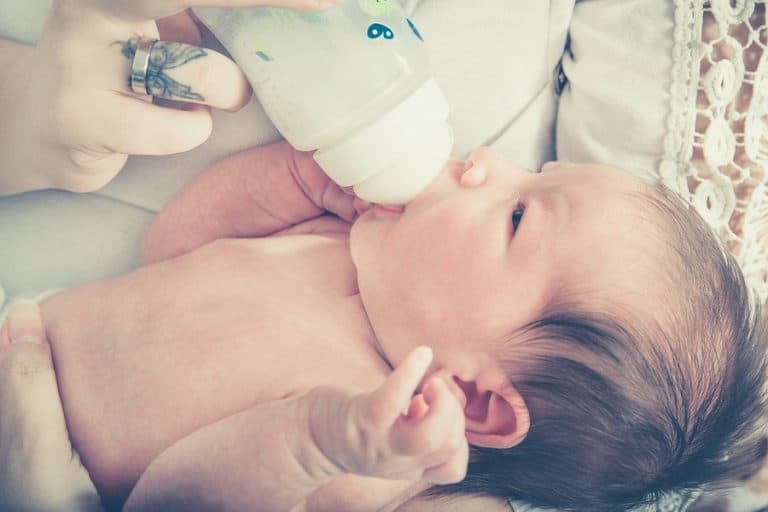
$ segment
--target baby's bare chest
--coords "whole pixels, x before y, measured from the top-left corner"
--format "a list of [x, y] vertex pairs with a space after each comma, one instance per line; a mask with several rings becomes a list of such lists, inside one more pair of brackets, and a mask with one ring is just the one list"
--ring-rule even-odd
[[[211, 254], [210, 264], [219, 267], [207, 275], [209, 291], [192, 300], [196, 329], [185, 340], [175, 339], [172, 343], [184, 345], [184, 350], [197, 354], [197, 372], [209, 370], [213, 375], [217, 369], [225, 366], [242, 381], [250, 380], [252, 386], [261, 388], [262, 399], [272, 399], [316, 385], [334, 383], [340, 374], [354, 374], [352, 367], [369, 369], [375, 352], [371, 349], [368, 322], [358, 294], [355, 270], [350, 257], [346, 235], [292, 235], [258, 240], [232, 240], [219, 243], [218, 254]], [[215, 347], [209, 341], [214, 336], [220, 341]]]
[[367, 318], [357, 295], [356, 279], [345, 236], [294, 235], [272, 239], [219, 241], [175, 261], [154, 265], [95, 287], [84, 288], [52, 298], [47, 306], [60, 390], [72, 439], [94, 475], [119, 471], [118, 480], [132, 483], [157, 454], [187, 433], [256, 404], [279, 399], [322, 385], [349, 385], [368, 388], [379, 384], [388, 370], [371, 345]]

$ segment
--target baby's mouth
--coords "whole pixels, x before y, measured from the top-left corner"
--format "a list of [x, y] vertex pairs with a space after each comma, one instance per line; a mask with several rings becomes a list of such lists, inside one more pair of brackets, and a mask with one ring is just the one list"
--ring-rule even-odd
[[392, 217], [401, 215], [404, 211], [405, 207], [401, 205], [393, 205], [373, 204], [372, 209], [374, 213], [377, 217]]
[[373, 207], [381, 211], [393, 212], [398, 213], [402, 213], [405, 208], [403, 205], [390, 205], [378, 204], [374, 204]]

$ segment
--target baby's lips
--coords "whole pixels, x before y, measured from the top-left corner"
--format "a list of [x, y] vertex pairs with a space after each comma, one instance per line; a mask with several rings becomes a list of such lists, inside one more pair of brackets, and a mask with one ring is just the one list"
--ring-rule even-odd
[[401, 205], [386, 205], [375, 203], [373, 203], [370, 209], [372, 212], [375, 218], [380, 220], [395, 221], [399, 219], [405, 209], [405, 207]]
[[392, 213], [399, 214], [404, 211], [405, 207], [401, 205], [386, 205], [375, 203], [372, 208], [378, 212], [385, 213]]

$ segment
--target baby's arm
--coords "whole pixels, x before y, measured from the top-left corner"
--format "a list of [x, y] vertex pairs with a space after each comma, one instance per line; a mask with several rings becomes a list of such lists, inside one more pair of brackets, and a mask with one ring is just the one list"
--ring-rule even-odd
[[191, 509], [285, 511], [297, 506], [314, 491], [338, 476], [348, 473], [394, 479], [424, 480], [444, 484], [462, 480], [466, 471], [468, 448], [464, 433], [463, 411], [457, 399], [438, 378], [428, 379], [422, 394], [413, 396], [431, 361], [431, 351], [421, 348], [413, 351], [376, 392], [357, 394], [336, 389], [319, 388], [301, 397], [259, 405], [195, 432], [161, 454], [143, 474], [126, 505], [126, 510]]
[[329, 211], [348, 221], [353, 221], [357, 213], [354, 198], [346, 194], [326, 176], [313, 160], [311, 154], [297, 151], [284, 142], [237, 153], [215, 163], [185, 186], [163, 209], [148, 230], [143, 241], [144, 256], [149, 263], [177, 256], [219, 238], [267, 236], [323, 214]]

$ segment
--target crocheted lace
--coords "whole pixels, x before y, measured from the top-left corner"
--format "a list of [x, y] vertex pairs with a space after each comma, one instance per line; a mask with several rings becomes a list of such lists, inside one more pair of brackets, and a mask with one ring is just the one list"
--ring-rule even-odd
[[766, 0], [676, 0], [676, 20], [672, 90], [672, 105], [660, 174], [666, 184], [686, 198], [717, 231], [740, 263], [748, 282], [763, 302], [768, 301], [768, 50], [768, 27], [766, 23]]

